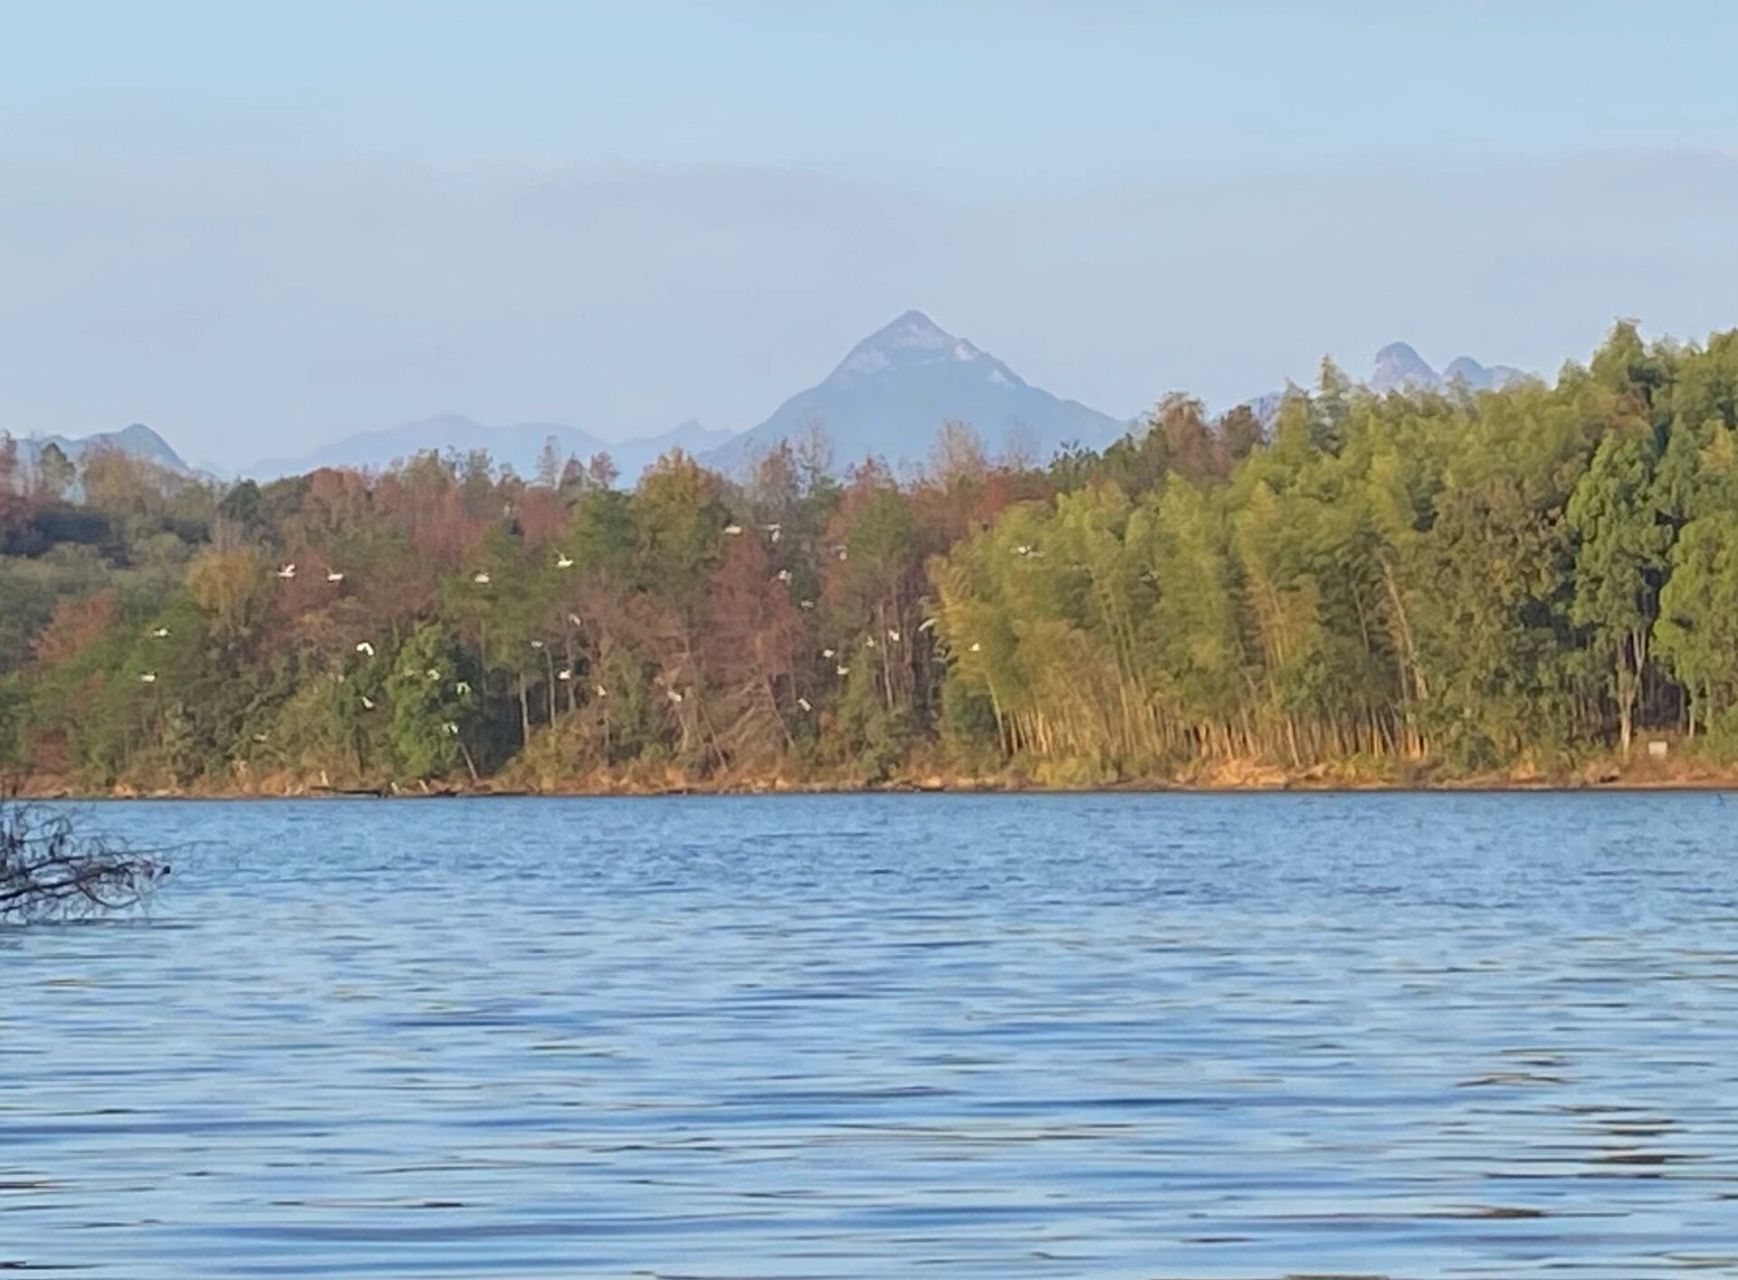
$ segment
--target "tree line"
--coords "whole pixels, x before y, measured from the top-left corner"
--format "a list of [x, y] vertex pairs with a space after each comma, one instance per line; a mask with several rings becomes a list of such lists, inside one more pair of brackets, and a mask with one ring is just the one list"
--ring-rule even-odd
[[869, 784], [910, 776], [1024, 777], [1056, 786], [1199, 777], [1238, 763], [1351, 770], [1375, 778], [1565, 769], [1630, 752], [1642, 733], [1717, 763], [1738, 753], [1738, 331], [1697, 344], [1648, 343], [1621, 322], [1587, 364], [1498, 390], [1372, 395], [1325, 361], [1315, 387], [1290, 391], [1267, 422], [1245, 406], [1212, 418], [1193, 397], [1167, 396], [1140, 426], [1103, 452], [1068, 448], [1046, 463], [989, 456], [967, 426], [944, 426], [927, 469], [901, 476], [873, 458], [835, 472], [821, 437], [775, 449], [735, 479], [673, 452], [624, 489], [607, 459], [546, 459], [530, 479], [475, 456], [419, 456], [378, 472], [324, 470], [263, 485], [192, 480], [111, 451], [24, 474], [14, 449], [0, 444], [0, 760], [13, 771], [75, 787], [258, 789], [469, 783], [532, 788], [802, 782]]

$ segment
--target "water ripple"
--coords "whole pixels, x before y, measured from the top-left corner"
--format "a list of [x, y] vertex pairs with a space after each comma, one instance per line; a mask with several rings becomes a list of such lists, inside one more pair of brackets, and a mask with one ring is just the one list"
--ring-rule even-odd
[[1738, 1275], [1738, 878], [1717, 796], [1607, 795], [933, 797], [100, 805], [94, 816], [144, 845], [178, 846], [176, 883], [146, 923], [0, 933], [0, 1270], [143, 1280], [239, 1276], [841, 1277], [1481, 1277]]

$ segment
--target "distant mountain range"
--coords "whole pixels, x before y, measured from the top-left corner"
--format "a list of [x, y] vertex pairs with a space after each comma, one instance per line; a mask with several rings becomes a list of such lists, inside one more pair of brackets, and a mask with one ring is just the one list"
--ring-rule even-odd
[[553, 439], [560, 454], [584, 461], [599, 452], [608, 453], [624, 481], [632, 482], [657, 456], [676, 448], [700, 455], [729, 439], [732, 434], [689, 421], [658, 435], [622, 441], [608, 441], [575, 426], [557, 423], [519, 423], [502, 426], [484, 425], [461, 415], [442, 415], [376, 431], [347, 436], [299, 456], [266, 459], [242, 469], [244, 474], [263, 480], [304, 473], [323, 467], [378, 468], [432, 449], [436, 452], [486, 450], [497, 462], [509, 464], [522, 476], [533, 476], [546, 443]]
[[[1458, 356], [1440, 373], [1406, 342], [1392, 342], [1381, 348], [1376, 354], [1373, 370], [1362, 385], [1377, 394], [1429, 392], [1447, 392], [1459, 386], [1472, 391], [1498, 390], [1531, 377], [1526, 371], [1507, 365], [1484, 365], [1469, 356]], [[1254, 397], [1246, 402], [1263, 425], [1271, 425], [1288, 393], [1281, 391]]]
[[33, 473], [44, 449], [51, 444], [57, 446], [71, 461], [80, 462], [93, 451], [110, 450], [146, 460], [175, 473], [190, 476], [194, 471], [161, 436], [144, 424], [133, 424], [118, 431], [96, 433], [81, 437], [53, 436], [16, 438], [20, 464], [27, 473]]
[[801, 440], [813, 426], [824, 431], [836, 465], [844, 465], [875, 455], [891, 463], [927, 461], [940, 427], [951, 420], [973, 427], [993, 454], [1018, 444], [1041, 461], [1070, 441], [1096, 448], [1112, 443], [1128, 429], [1128, 423], [1030, 385], [1000, 360], [942, 329], [923, 313], [913, 309], [858, 343], [823, 381], [787, 399], [767, 420], [740, 434], [705, 458], [728, 472], [786, 440]]
[[488, 426], [451, 414], [339, 439], [301, 456], [268, 458], [243, 470], [259, 479], [304, 472], [322, 466], [379, 467], [423, 450], [484, 449], [522, 474], [532, 474], [547, 439], [554, 438], [561, 453], [582, 458], [608, 451], [624, 481], [631, 483], [656, 457], [677, 446], [722, 470], [737, 472], [783, 440], [799, 441], [816, 425], [825, 433], [834, 462], [839, 468], [875, 454], [891, 463], [926, 461], [941, 426], [952, 419], [971, 425], [994, 453], [1018, 442], [1042, 460], [1068, 440], [1099, 448], [1120, 436], [1129, 425], [1073, 401], [1060, 399], [1025, 382], [1003, 362], [941, 329], [919, 311], [909, 311], [856, 345], [824, 381], [786, 400], [765, 422], [740, 433], [709, 430], [692, 421], [660, 435], [627, 441], [606, 441], [578, 427], [553, 422]]
[[1524, 371], [1509, 365], [1485, 366], [1465, 355], [1456, 357], [1440, 374], [1406, 342], [1392, 342], [1376, 353], [1375, 367], [1366, 384], [1373, 390], [1383, 394], [1396, 391], [1447, 390], [1460, 383], [1470, 390], [1497, 390], [1529, 377]]
[[[993, 454], [1017, 446], [1041, 462], [1069, 441], [1100, 449], [1119, 438], [1134, 425], [1029, 384], [999, 359], [940, 328], [924, 313], [913, 309], [859, 342], [821, 382], [788, 398], [764, 422], [737, 434], [690, 421], [653, 437], [611, 441], [569, 424], [534, 422], [491, 427], [460, 415], [441, 415], [386, 429], [348, 435], [301, 455], [264, 459], [241, 472], [262, 480], [329, 467], [380, 468], [423, 451], [484, 451], [527, 477], [534, 475], [545, 445], [552, 437], [560, 454], [584, 460], [601, 451], [611, 455], [623, 483], [632, 484], [652, 460], [677, 447], [722, 470], [737, 474], [782, 440], [800, 443], [816, 427], [825, 435], [835, 469], [875, 455], [894, 465], [926, 462], [943, 423], [959, 420], [974, 429]], [[1463, 355], [1438, 372], [1405, 342], [1394, 342], [1379, 350], [1366, 385], [1375, 392], [1501, 388], [1530, 376], [1511, 365], [1483, 365]], [[137, 425], [77, 439], [53, 437], [18, 442], [27, 468], [50, 439], [73, 457], [97, 447], [116, 448], [185, 475], [194, 471], [150, 428]], [[1277, 392], [1248, 401], [1264, 422], [1270, 421], [1284, 396]]]

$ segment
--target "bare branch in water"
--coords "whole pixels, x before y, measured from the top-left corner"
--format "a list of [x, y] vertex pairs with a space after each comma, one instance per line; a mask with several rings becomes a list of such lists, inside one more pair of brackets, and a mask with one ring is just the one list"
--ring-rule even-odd
[[0, 922], [27, 922], [86, 918], [131, 909], [144, 903], [171, 872], [168, 863], [136, 853], [123, 843], [100, 836], [79, 835], [69, 814], [40, 805], [0, 798]]

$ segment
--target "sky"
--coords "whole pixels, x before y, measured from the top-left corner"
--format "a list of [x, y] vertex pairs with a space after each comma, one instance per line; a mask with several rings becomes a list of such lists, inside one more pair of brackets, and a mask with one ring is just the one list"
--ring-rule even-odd
[[192, 460], [222, 468], [438, 413], [572, 423], [610, 438], [654, 433], [686, 419], [744, 429], [827, 373], [857, 339], [914, 306], [1047, 389], [1126, 417], [1181, 389], [1219, 408], [1312, 374], [1325, 353], [1360, 375], [1383, 343], [1404, 338], [1439, 367], [1459, 353], [1547, 373], [1589, 352], [1617, 316], [1686, 340], [1738, 324], [1738, 9], [1726, 3], [1158, 3], [953, 0], [803, 3], [227, 2], [14, 0], [0, 7], [0, 431], [79, 434], [147, 421]]

